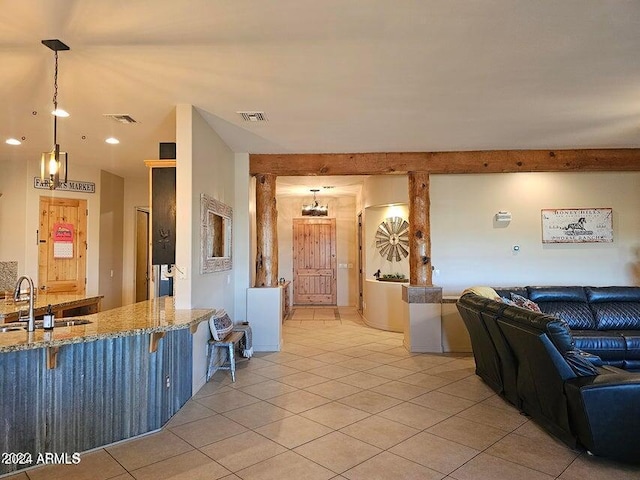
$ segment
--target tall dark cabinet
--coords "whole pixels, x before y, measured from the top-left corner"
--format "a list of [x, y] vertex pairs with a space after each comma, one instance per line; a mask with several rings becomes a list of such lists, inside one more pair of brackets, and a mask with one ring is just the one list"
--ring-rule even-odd
[[152, 265], [170, 265], [175, 264], [176, 222], [176, 167], [153, 167], [151, 171], [152, 238]]
[[[149, 168], [151, 225], [149, 243], [150, 241], [151, 266], [171, 266], [175, 264], [176, 256], [176, 165], [175, 160], [146, 160], [145, 165]], [[156, 284], [156, 291], [159, 296], [173, 294], [173, 285], [172, 278], [164, 278], [155, 274], [161, 271], [154, 268], [152, 275]]]

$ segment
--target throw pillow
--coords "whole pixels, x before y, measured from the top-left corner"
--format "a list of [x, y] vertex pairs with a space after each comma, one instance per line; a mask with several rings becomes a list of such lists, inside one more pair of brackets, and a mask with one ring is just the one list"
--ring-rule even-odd
[[229, 317], [224, 310], [218, 310], [209, 320], [209, 325], [213, 339], [219, 341], [225, 337], [233, 328], [233, 323]]
[[500, 301], [505, 304], [508, 305], [513, 306], [517, 306], [517, 304], [512, 300], [506, 297], [500, 297]]
[[511, 292], [511, 300], [518, 306], [535, 312], [542, 313], [538, 305], [534, 302], [520, 295]]

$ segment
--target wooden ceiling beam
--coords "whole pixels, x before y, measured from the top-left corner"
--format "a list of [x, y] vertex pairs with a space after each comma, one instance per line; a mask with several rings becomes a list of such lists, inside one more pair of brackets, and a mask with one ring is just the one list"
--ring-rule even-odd
[[281, 176], [406, 174], [410, 170], [438, 174], [468, 174], [491, 173], [532, 172], [621, 171], [640, 171], [640, 149], [578, 149], [574, 150], [502, 150], [480, 151], [438, 152], [362, 153], [324, 154], [250, 154], [250, 174], [254, 175], [267, 173]]

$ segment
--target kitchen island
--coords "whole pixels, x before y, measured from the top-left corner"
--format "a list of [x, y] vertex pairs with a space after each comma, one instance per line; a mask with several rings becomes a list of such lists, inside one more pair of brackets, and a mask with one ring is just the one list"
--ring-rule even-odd
[[70, 455], [160, 429], [192, 395], [193, 344], [192, 334], [201, 322], [208, 320], [214, 309], [175, 310], [172, 297], [164, 297], [77, 318], [65, 318], [66, 322], [84, 320], [91, 323], [30, 332], [23, 329], [0, 333], [0, 419], [0, 452], [22, 452], [23, 463], [0, 464], [0, 475], [34, 465], [38, 454], [51, 453]]

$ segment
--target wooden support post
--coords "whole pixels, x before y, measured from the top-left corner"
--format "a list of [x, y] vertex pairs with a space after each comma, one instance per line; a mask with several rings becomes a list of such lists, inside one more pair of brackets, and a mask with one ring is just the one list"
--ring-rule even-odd
[[408, 172], [409, 194], [409, 254], [410, 276], [410, 285], [431, 286], [432, 282], [431, 245], [430, 232], [430, 208], [429, 185], [429, 174], [425, 172]]
[[278, 252], [277, 229], [276, 186], [276, 176], [272, 174], [257, 174], [256, 179], [256, 196], [257, 242], [255, 287], [278, 287]]

